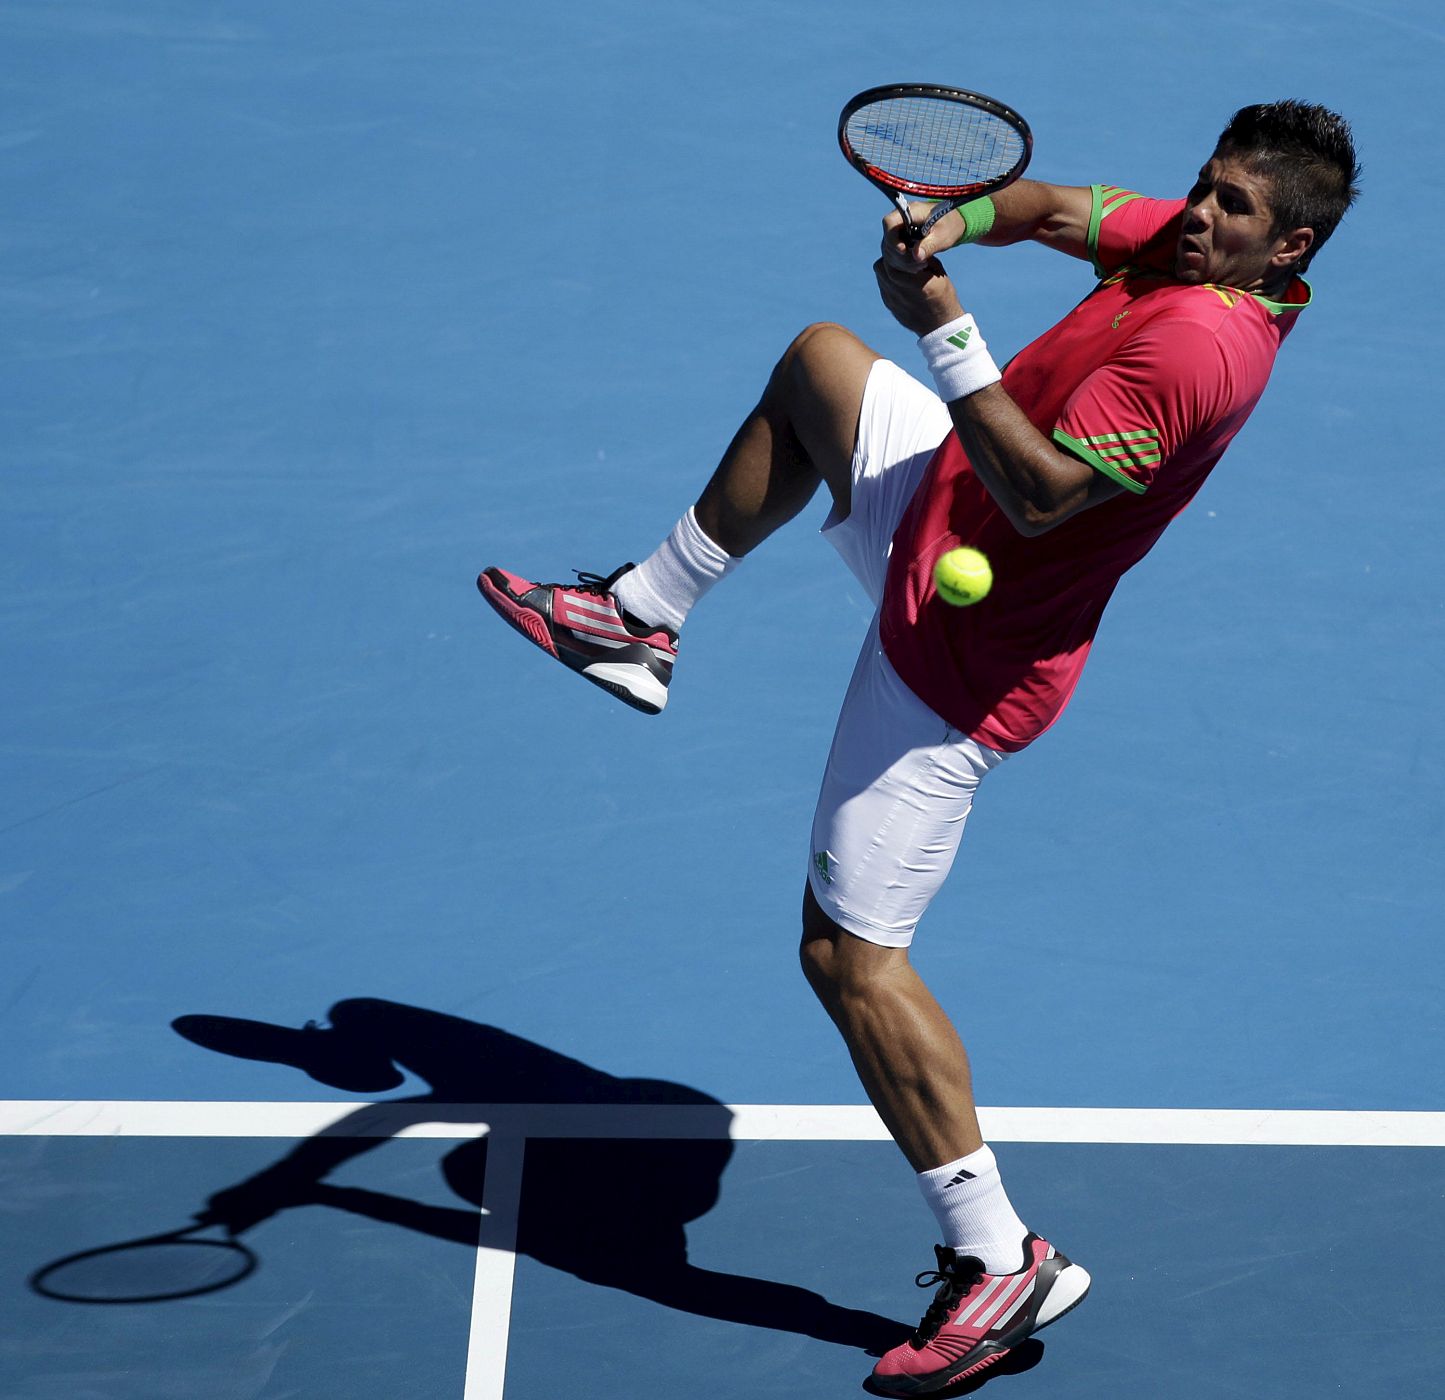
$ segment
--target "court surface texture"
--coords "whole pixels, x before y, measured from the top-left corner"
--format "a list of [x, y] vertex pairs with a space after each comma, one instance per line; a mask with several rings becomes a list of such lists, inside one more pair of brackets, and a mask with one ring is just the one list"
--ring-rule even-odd
[[[1438, 1396], [1444, 1153], [1441, 708], [1445, 494], [1437, 445], [1442, 20], [1424, 2], [895, 8], [773, 0], [525, 4], [0, 2], [0, 304], [4, 307], [0, 863], [5, 1015], [0, 1121], [0, 1394], [8, 1400], [535, 1400], [555, 1396], [844, 1397], [921, 1315], [934, 1226], [796, 967], [797, 917], [815, 789], [869, 606], [818, 534], [822, 501], [753, 556], [689, 620], [667, 713], [637, 716], [527, 647], [477, 600], [472, 578], [491, 561], [541, 579], [609, 569], [649, 552], [693, 497], [784, 346], [808, 322], [838, 320], [919, 375], [916, 348], [879, 305], [871, 271], [884, 203], [838, 156], [833, 123], [848, 95], [883, 81], [951, 81], [1002, 97], [1032, 121], [1037, 178], [1181, 195], [1235, 107], [1284, 95], [1325, 102], [1352, 118], [1365, 167], [1365, 196], [1310, 272], [1317, 298], [1283, 350], [1267, 395], [1201, 495], [1121, 587], [1065, 721], [984, 786], [951, 880], [920, 929], [915, 961], [969, 1043], [985, 1125], [1021, 1215], [1094, 1274], [1089, 1302], [987, 1380], [993, 1398]], [[227, 1289], [174, 1301], [87, 1306], [36, 1292], [35, 1272], [73, 1252], [182, 1226], [220, 1192], [252, 1201], [255, 1272]], [[948, 266], [1000, 360], [1047, 327], [1090, 289], [1087, 267], [1034, 247], [954, 252]]]

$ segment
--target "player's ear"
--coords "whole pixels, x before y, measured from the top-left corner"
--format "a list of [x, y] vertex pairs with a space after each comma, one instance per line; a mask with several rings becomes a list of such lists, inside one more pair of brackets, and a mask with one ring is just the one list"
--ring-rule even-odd
[[1270, 261], [1271, 268], [1282, 269], [1298, 263], [1308, 252], [1314, 241], [1314, 229], [1307, 227], [1303, 227], [1281, 233], [1276, 241], [1276, 249]]

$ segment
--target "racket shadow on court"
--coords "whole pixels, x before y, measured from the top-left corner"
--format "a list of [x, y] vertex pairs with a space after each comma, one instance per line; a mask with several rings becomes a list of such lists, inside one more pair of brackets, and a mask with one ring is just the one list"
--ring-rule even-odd
[[[341, 1165], [379, 1147], [410, 1124], [479, 1121], [476, 1105], [691, 1105], [696, 1139], [529, 1138], [514, 1250], [589, 1283], [614, 1288], [676, 1310], [881, 1353], [907, 1335], [909, 1328], [873, 1312], [842, 1307], [798, 1285], [705, 1269], [689, 1261], [685, 1226], [714, 1207], [732, 1150], [727, 1106], [693, 1088], [668, 1081], [614, 1076], [493, 1026], [390, 1001], [356, 998], [332, 1006], [328, 1025], [298, 1029], [230, 1017], [188, 1014], [171, 1023], [182, 1037], [213, 1052], [295, 1067], [321, 1083], [353, 1093], [379, 1094], [401, 1086], [405, 1069], [430, 1084], [430, 1092], [366, 1105], [291, 1150], [270, 1167], [211, 1196], [200, 1219], [227, 1231], [217, 1248], [229, 1242], [242, 1252], [221, 1258], [203, 1288], [128, 1297], [126, 1301], [156, 1301], [237, 1283], [256, 1266], [239, 1236], [283, 1210], [322, 1205], [474, 1248], [486, 1240], [485, 1193], [488, 1137], [465, 1141], [444, 1156], [440, 1169], [464, 1207], [439, 1206], [326, 1180]], [[65, 1298], [71, 1255], [32, 1275], [32, 1285], [53, 1297]], [[206, 1252], [180, 1241], [171, 1251]]]

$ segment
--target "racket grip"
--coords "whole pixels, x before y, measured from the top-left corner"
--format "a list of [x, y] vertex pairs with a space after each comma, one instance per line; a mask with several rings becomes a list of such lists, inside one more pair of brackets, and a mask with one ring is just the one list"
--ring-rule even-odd
[[910, 247], [915, 246], [922, 240], [923, 230], [914, 222], [907, 198], [902, 193], [894, 193], [892, 197], [895, 204], [904, 219], [899, 231], [905, 243]]

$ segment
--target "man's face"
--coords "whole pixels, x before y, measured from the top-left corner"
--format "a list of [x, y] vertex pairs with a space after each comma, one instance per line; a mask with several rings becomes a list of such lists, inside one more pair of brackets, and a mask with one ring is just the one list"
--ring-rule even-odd
[[1188, 284], [1213, 283], [1251, 291], [1277, 278], [1283, 265], [1274, 261], [1282, 251], [1297, 251], [1299, 231], [1272, 232], [1271, 186], [1267, 178], [1252, 171], [1234, 156], [1215, 154], [1205, 166], [1188, 194], [1175, 260], [1175, 277]]

